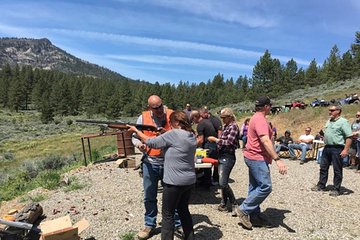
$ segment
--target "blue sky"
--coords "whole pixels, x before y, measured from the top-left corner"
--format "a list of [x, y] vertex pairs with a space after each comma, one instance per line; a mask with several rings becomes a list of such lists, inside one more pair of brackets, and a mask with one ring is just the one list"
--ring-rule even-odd
[[267, 49], [284, 64], [293, 57], [299, 66], [305, 68], [314, 57], [320, 65], [328, 57], [332, 47], [336, 44], [342, 54], [349, 49], [355, 38], [355, 32], [360, 30], [360, 0], [354, 0], [230, 0], [76, 0], [37, 0], [1, 0], [0, 5], [0, 37], [48, 38], [53, 44], [80, 58], [110, 69], [130, 78], [163, 83], [177, 83], [181, 80], [193, 83], [205, 82], [221, 72], [226, 79], [232, 77], [236, 79], [241, 75], [251, 77], [253, 67]]

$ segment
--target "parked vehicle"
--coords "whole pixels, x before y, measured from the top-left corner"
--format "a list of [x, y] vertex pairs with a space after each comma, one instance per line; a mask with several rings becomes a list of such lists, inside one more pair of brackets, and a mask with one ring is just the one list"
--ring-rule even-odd
[[316, 98], [313, 102], [310, 103], [310, 106], [313, 107], [319, 107], [317, 106], [325, 107], [330, 105], [330, 104], [329, 102], [322, 99], [320, 100]]
[[297, 101], [293, 101], [292, 104], [292, 108], [296, 108], [305, 109], [307, 107], [307, 103], [306, 105], [303, 101], [295, 100]]
[[351, 94], [348, 96], [347, 94], [346, 97], [338, 100], [338, 101], [341, 105], [350, 104], [354, 104], [352, 103], [359, 104], [360, 102], [360, 100], [357, 94]]

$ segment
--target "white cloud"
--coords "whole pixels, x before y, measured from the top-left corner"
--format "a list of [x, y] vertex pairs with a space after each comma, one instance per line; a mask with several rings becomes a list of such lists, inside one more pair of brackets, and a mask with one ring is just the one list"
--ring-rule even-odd
[[267, 9], [267, 5], [265, 1], [259, 1], [241, 0], [243, 1], [225, 0], [221, 1], [215, 0], [200, 1], [190, 0], [172, 1], [174, 0], [154, 0], [147, 3], [169, 8], [178, 11], [182, 11], [196, 15], [222, 21], [233, 23], [238, 23], [252, 28], [259, 27], [273, 27], [278, 24], [276, 18], [266, 11]]
[[177, 57], [164, 56], [146, 55], [106, 55], [104, 56], [113, 59], [131, 61], [135, 61], [147, 63], [158, 64], [169, 64], [182, 65], [199, 66], [215, 68], [228, 69], [241, 69], [250, 70], [254, 67], [251, 65], [234, 63], [234, 62], [211, 60], [195, 58]]

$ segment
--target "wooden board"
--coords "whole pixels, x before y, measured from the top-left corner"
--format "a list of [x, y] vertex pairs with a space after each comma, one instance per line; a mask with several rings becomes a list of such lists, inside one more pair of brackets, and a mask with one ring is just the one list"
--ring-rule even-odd
[[43, 235], [48, 233], [53, 232], [64, 229], [69, 228], [73, 227], [72, 226], [71, 220], [69, 215], [62, 217], [52, 220], [40, 223], [40, 227]]
[[50, 232], [46, 234], [42, 234], [41, 236], [41, 240], [78, 240], [80, 239], [78, 235], [78, 228], [76, 227], [71, 227], [67, 228], [55, 231], [54, 232]]

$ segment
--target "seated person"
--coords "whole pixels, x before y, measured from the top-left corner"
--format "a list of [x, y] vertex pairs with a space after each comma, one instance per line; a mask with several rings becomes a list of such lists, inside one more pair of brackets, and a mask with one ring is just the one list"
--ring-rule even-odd
[[292, 139], [290, 130], [286, 130], [283, 137], [282, 135], [280, 138], [276, 139], [275, 150], [278, 155], [280, 151], [288, 151], [288, 144], [289, 144], [293, 143], [293, 139]]
[[300, 163], [300, 164], [304, 164], [306, 157], [306, 152], [311, 149], [312, 144], [314, 139], [314, 136], [310, 134], [311, 132], [311, 128], [309, 127], [308, 126], [305, 130], [305, 134], [301, 135], [299, 138], [298, 143], [294, 144], [290, 144], [288, 145], [290, 156], [293, 160], [297, 159], [296, 155], [294, 150], [297, 149], [301, 150]]

